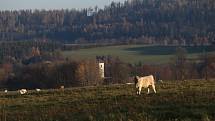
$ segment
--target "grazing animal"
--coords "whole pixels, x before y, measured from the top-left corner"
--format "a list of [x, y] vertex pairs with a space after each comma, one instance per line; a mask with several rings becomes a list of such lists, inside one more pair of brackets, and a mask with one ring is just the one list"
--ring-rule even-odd
[[127, 85], [131, 85], [135, 83], [126, 83]]
[[17, 91], [21, 94], [26, 94], [27, 92], [27, 90], [25, 89], [21, 89]]
[[149, 94], [149, 86], [152, 86], [154, 92], [156, 93], [155, 85], [155, 81], [153, 76], [151, 75], [143, 77], [136, 76], [135, 78], [134, 76], [134, 79], [135, 85], [137, 89], [137, 94], [139, 94], [140, 95], [142, 87], [144, 88], [148, 88], [148, 93], [146, 94]]
[[36, 91], [39, 92], [42, 90], [38, 88], [37, 87]]
[[63, 91], [64, 87], [63, 85], [59, 87], [61, 88], [59, 89], [62, 89]]
[[9, 92], [7, 91], [9, 90], [4, 90], [5, 93]]

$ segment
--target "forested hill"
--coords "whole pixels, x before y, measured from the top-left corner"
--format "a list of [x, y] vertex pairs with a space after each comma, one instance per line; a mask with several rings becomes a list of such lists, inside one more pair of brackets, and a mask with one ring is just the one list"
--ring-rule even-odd
[[43, 10], [31, 10], [9, 11], [0, 11], [0, 41], [36, 40], [55, 40], [64, 42], [75, 43], [104, 42], [138, 42], [149, 43], [172, 44], [187, 44], [191, 43], [193, 44], [210, 43], [214, 41], [215, 35], [215, 0], [135, 0], [123, 3], [113, 3], [103, 9], [98, 9], [97, 7], [89, 9], [77, 10], [51, 10], [47, 11]]

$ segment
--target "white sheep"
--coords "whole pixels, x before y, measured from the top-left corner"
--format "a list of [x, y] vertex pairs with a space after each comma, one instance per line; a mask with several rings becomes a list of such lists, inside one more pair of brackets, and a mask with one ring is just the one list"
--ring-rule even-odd
[[62, 89], [63, 91], [64, 87], [63, 84], [62, 86], [61, 84], [60, 89]]
[[151, 75], [143, 77], [136, 76], [134, 79], [135, 85], [138, 90], [137, 89], [137, 94], [139, 94], [140, 95], [142, 87], [144, 88], [148, 88], [148, 93], [146, 94], [149, 94], [149, 86], [152, 86], [154, 92], [156, 93], [155, 85], [155, 81], [153, 76]]
[[126, 83], [127, 85], [131, 85], [135, 83]]
[[17, 91], [21, 94], [26, 94], [27, 92], [27, 90], [25, 89], [21, 89]]

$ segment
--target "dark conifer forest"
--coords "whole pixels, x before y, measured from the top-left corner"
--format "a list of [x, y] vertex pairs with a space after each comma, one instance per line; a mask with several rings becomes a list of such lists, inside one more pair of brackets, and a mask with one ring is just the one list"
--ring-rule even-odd
[[117, 43], [121, 42], [132, 43], [138, 42], [151, 44], [155, 43], [164, 44], [178, 44], [182, 43], [191, 44], [213, 43], [215, 36], [215, 0], [135, 0], [122, 3], [116, 3], [114, 2], [102, 9], [97, 7], [78, 10], [73, 9], [55, 10], [30, 10], [8, 11], [0, 11], [0, 41], [41, 40], [59, 41], [65, 43]]

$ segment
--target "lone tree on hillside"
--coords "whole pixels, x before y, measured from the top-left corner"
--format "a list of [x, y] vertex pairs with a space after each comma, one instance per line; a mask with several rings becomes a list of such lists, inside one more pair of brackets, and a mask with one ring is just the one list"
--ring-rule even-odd
[[205, 80], [209, 80], [210, 78], [214, 78], [215, 76], [215, 55], [213, 54], [208, 54], [205, 50], [202, 55], [200, 57], [201, 62], [200, 63], [200, 67], [199, 69], [201, 77], [205, 79]]
[[173, 68], [172, 68], [175, 75], [175, 79], [177, 80], [181, 80], [183, 81], [185, 80], [186, 72], [187, 68], [186, 70], [186, 63], [187, 65], [186, 58], [187, 52], [185, 48], [180, 47], [176, 49], [176, 52], [174, 58], [173, 56], [172, 65]]
[[117, 57], [118, 58], [112, 58], [108, 64], [107, 63], [106, 70], [108, 73], [105, 74], [109, 77], [111, 77], [111, 83], [124, 83], [129, 80], [130, 69], [128, 65], [129, 64], [127, 64], [123, 62]]

